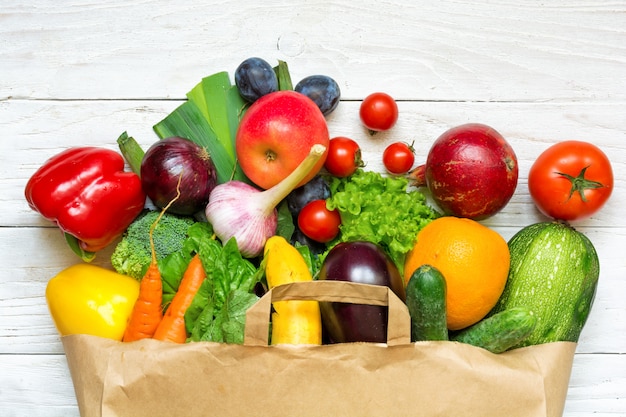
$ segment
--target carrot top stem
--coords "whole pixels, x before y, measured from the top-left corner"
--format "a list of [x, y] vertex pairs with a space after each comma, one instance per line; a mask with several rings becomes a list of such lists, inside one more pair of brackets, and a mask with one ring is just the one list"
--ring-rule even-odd
[[152, 262], [156, 264], [157, 260], [156, 257], [156, 253], [153, 236], [154, 231], [157, 225], [165, 213], [178, 198], [180, 198], [181, 193], [180, 190], [180, 183], [181, 185], [183, 171], [181, 170], [178, 180], [176, 190], [176, 196], [171, 200], [169, 202], [161, 211], [159, 215], [151, 226], [149, 234], [149, 238], [151, 250]]

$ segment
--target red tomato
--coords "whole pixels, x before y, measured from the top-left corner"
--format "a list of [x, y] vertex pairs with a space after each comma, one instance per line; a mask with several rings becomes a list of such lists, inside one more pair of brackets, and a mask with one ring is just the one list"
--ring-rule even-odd
[[330, 241], [338, 235], [341, 222], [340, 213], [336, 210], [331, 210], [327, 209], [325, 200], [313, 200], [302, 208], [297, 220], [299, 229], [307, 236], [315, 241], [325, 243]]
[[331, 175], [338, 177], [346, 177], [352, 174], [360, 167], [364, 166], [361, 156], [361, 150], [357, 142], [347, 137], [334, 137], [329, 142], [327, 157], [324, 166]]
[[414, 150], [413, 146], [403, 142], [394, 142], [386, 147], [383, 153], [383, 163], [388, 172], [398, 175], [407, 173], [413, 166], [415, 159]]
[[552, 146], [542, 153], [533, 164], [529, 172], [528, 186], [530, 194], [536, 206], [543, 214], [558, 220], [570, 221], [586, 218], [598, 211], [607, 201], [613, 190], [613, 174], [610, 162], [606, 155], [596, 146], [587, 142], [575, 141], [563, 141]]
[[383, 131], [392, 128], [395, 124], [398, 118], [398, 109], [397, 104], [393, 98], [386, 93], [376, 92], [366, 97], [361, 104], [359, 113], [362, 123], [371, 131]]

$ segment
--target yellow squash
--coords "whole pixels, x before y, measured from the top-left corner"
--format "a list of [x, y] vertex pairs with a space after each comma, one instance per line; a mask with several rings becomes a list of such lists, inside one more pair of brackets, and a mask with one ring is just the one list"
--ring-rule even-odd
[[[309, 301], [292, 300], [288, 301], [280, 301], [273, 303], [271, 344], [322, 344], [322, 329], [320, 308], [318, 301]], [[299, 251], [283, 238], [278, 236], [272, 236], [265, 244], [264, 253], [266, 265], [265, 269], [266, 277], [269, 288], [293, 282], [311, 281], [312, 277], [305, 261]]]
[[46, 299], [51, 316], [58, 331], [62, 335], [77, 334], [88, 334], [118, 340], [122, 339], [128, 320], [139, 293], [139, 282], [132, 278], [117, 273], [108, 269], [85, 263], [80, 263], [64, 269], [48, 282], [46, 290]]

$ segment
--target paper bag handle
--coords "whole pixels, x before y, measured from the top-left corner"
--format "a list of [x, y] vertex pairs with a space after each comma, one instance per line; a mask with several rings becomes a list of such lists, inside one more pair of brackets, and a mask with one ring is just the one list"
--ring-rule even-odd
[[272, 303], [277, 301], [296, 300], [308, 300], [330, 302], [337, 302], [383, 306], [388, 306], [387, 346], [410, 344], [411, 330], [410, 316], [406, 304], [389, 288], [384, 286], [328, 280], [317, 280], [315, 281], [291, 283], [278, 286], [271, 289], [246, 312], [246, 320], [244, 340], [244, 345], [251, 346], [267, 346], [269, 339], [268, 327]]

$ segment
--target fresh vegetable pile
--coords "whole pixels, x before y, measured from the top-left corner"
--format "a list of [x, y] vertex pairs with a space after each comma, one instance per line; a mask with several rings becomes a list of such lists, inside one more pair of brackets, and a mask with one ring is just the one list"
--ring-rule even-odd
[[[412, 319], [412, 339], [468, 343], [496, 353], [523, 346], [560, 341], [577, 341], [592, 307], [599, 275], [599, 260], [591, 241], [568, 223], [596, 214], [612, 193], [613, 176], [609, 159], [591, 143], [570, 141], [557, 144], [539, 156], [529, 172], [529, 194], [547, 221], [522, 227], [509, 243], [480, 221], [498, 213], [509, 202], [517, 187], [519, 169], [512, 145], [493, 128], [476, 122], [452, 127], [435, 140], [424, 164], [414, 167], [416, 156], [411, 142], [391, 142], [380, 157], [387, 172], [369, 171], [357, 140], [341, 136], [331, 137], [325, 118], [340, 105], [340, 84], [326, 75], [309, 75], [293, 86], [286, 62], [274, 66], [257, 56], [244, 61], [233, 73], [234, 84], [226, 71], [206, 77], [188, 93], [186, 101], [153, 127], [158, 139], [145, 151], [125, 131], [117, 140], [121, 154], [98, 148], [71, 148], [51, 158], [29, 179], [25, 195], [32, 209], [57, 224], [82, 262], [66, 269], [50, 280], [45, 297], [59, 334], [85, 333], [127, 342], [147, 338], [177, 343], [204, 341], [243, 344], [246, 312], [267, 289], [294, 281], [337, 280], [388, 287], [405, 302]], [[273, 304], [271, 344], [313, 344], [386, 341], [387, 312], [386, 307], [292, 300]], [[401, 114], [393, 97], [376, 91], [364, 100], [358, 112], [364, 129], [371, 133], [392, 129]], [[110, 261], [114, 271], [88, 264], [102, 248], [115, 244]]]

